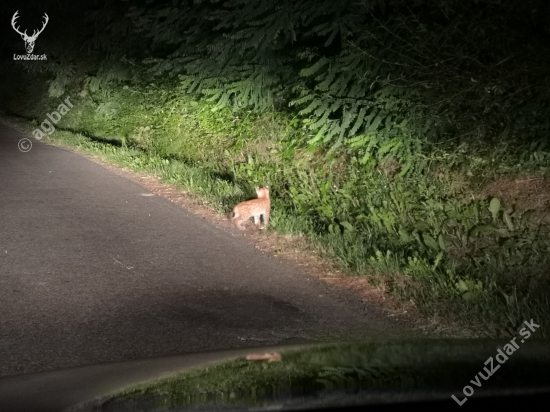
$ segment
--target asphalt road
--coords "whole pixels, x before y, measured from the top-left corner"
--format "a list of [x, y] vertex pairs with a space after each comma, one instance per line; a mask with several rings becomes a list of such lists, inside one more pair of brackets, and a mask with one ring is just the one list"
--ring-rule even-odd
[[404, 327], [377, 308], [366, 305], [354, 294], [309, 277], [298, 268], [278, 258], [266, 255], [238, 237], [212, 225], [162, 197], [145, 195], [148, 190], [77, 154], [32, 140], [33, 148], [25, 154], [18, 149], [18, 141], [24, 136], [0, 123], [0, 376], [42, 371], [74, 366], [214, 350], [318, 340], [330, 337], [348, 338], [356, 335], [385, 336], [403, 333]]

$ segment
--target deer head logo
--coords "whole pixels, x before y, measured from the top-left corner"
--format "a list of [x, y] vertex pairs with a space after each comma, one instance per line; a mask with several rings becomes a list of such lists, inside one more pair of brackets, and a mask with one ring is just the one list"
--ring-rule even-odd
[[34, 30], [33, 35], [29, 37], [26, 32], [21, 32], [18, 27], [15, 26], [18, 15], [18, 10], [13, 15], [11, 23], [14, 30], [19, 34], [20, 34], [25, 43], [25, 47], [28, 54], [32, 53], [34, 48], [35, 42], [39, 34], [43, 31], [47, 24], [49, 20], [48, 14], [44, 13], [45, 20], [41, 29], [39, 30]]

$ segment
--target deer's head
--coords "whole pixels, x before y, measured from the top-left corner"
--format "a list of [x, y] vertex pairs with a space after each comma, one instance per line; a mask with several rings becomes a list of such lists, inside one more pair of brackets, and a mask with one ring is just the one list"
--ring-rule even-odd
[[31, 36], [26, 35], [26, 29], [23, 33], [19, 29], [15, 24], [18, 17], [18, 10], [13, 15], [11, 23], [14, 30], [19, 34], [20, 34], [25, 43], [25, 47], [28, 54], [32, 53], [34, 48], [35, 42], [39, 34], [43, 31], [49, 20], [48, 14], [44, 13], [45, 20], [41, 29], [39, 30], [34, 30]]

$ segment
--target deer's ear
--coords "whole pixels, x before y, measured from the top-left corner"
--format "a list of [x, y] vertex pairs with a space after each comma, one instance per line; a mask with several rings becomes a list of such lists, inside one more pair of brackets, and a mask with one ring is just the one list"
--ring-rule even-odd
[[25, 39], [25, 35], [23, 34], [21, 34], [21, 37], [24, 41]]

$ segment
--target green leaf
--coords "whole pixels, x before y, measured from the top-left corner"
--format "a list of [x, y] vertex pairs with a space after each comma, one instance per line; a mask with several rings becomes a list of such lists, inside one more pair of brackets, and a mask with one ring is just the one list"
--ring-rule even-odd
[[423, 234], [422, 237], [425, 245], [436, 251], [439, 251], [439, 246], [435, 240], [431, 235], [427, 234]]
[[441, 249], [441, 250], [446, 251], [446, 245], [445, 238], [443, 234], [440, 234], [438, 238], [438, 242]]
[[499, 211], [500, 211], [501, 203], [499, 199], [498, 198], [494, 198], [490, 201], [489, 210], [491, 212], [493, 219], [496, 219], [497, 216]]
[[376, 130], [380, 124], [384, 119], [384, 116], [382, 115], [377, 115], [374, 120], [368, 127], [366, 131], [367, 132], [372, 132]]
[[316, 210], [322, 212], [326, 217], [331, 218], [332, 218], [333, 215], [333, 211], [331, 206], [329, 205], [325, 205], [323, 206], [317, 207]]
[[407, 242], [409, 242], [413, 240], [409, 234], [402, 228], [400, 228], [398, 232], [402, 241]]
[[369, 152], [367, 152], [360, 161], [360, 164], [364, 164], [367, 163], [371, 156], [371, 153]]
[[468, 291], [468, 287], [464, 281], [463, 280], [459, 280], [455, 285], [461, 294]]
[[321, 105], [321, 100], [317, 99], [315, 99], [304, 109], [299, 112], [301, 115], [305, 115], [310, 113], [315, 109]]
[[433, 266], [432, 269], [433, 270], [435, 271], [439, 265], [441, 261], [443, 258], [443, 252], [439, 252], [437, 256]]
[[351, 232], [353, 232], [355, 230], [353, 226], [348, 222], [346, 221], [340, 222], [340, 224], [347, 230]]
[[364, 117], [366, 112], [366, 108], [362, 107], [360, 110], [356, 120], [352, 128], [349, 132], [350, 136], [354, 136], [363, 123]]
[[325, 124], [318, 132], [317, 135], [308, 141], [308, 144], [311, 145], [315, 144], [317, 142], [322, 139], [329, 126], [329, 124]]

